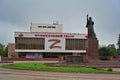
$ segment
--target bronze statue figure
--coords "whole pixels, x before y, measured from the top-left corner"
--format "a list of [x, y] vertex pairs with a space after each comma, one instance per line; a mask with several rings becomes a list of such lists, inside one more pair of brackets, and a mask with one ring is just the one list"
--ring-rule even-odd
[[93, 24], [94, 26], [94, 22], [93, 22], [91, 17], [88, 18], [88, 14], [87, 17], [87, 22], [86, 26], [88, 29], [88, 35], [89, 39], [97, 39], [96, 37], [96, 33], [95, 35]]

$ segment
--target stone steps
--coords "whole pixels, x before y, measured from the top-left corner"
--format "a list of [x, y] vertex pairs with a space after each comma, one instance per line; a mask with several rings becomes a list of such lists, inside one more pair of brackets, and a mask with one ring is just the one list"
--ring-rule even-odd
[[87, 67], [91, 67], [95, 66], [101, 68], [109, 68], [107, 67], [112, 68], [120, 68], [120, 62], [118, 61], [90, 61], [87, 63], [82, 63]]
[[87, 63], [73, 63], [75, 64], [71, 63], [61, 62], [60, 64], [60, 62], [54, 65], [57, 66], [63, 66], [76, 67], [91, 67], [104, 68], [120, 68], [120, 61], [102, 61], [98, 60], [96, 61], [90, 61]]

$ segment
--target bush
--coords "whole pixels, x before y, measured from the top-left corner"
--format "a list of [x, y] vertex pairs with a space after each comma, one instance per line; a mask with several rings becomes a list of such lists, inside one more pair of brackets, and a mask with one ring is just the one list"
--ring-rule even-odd
[[97, 69], [97, 67], [95, 66], [91, 67], [94, 69]]
[[113, 71], [112, 68], [108, 68], [107, 72], [108, 71]]
[[38, 65], [36, 63], [33, 65]]

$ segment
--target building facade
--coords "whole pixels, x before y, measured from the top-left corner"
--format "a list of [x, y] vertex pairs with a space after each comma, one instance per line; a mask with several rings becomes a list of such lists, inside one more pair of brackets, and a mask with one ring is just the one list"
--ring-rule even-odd
[[8, 46], [8, 58], [18, 57], [18, 55], [19, 54], [15, 53], [15, 43], [9, 43]]
[[63, 33], [62, 30], [62, 24], [31, 24], [30, 28], [30, 32], [15, 32], [15, 52], [18, 56], [20, 58], [56, 58], [60, 56], [71, 55], [86, 55], [86, 51], [88, 44], [88, 39], [87, 34], [71, 33]]

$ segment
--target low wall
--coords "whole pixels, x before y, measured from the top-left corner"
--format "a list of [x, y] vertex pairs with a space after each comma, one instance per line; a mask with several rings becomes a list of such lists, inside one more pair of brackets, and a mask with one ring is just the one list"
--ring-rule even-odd
[[120, 61], [120, 57], [116, 57], [108, 56], [100, 56], [99, 59], [102, 60], [111, 60]]
[[36, 58], [38, 59], [32, 58], [2, 58], [2, 62], [6, 62], [17, 61], [58, 61], [60, 59], [58, 58]]
[[117, 58], [113, 58], [113, 60], [116, 60], [120, 61], [120, 57], [115, 57]]
[[84, 62], [83, 57], [84, 56], [66, 56], [66, 62], [69, 63], [75, 63], [75, 64], [79, 63], [83, 63]]

